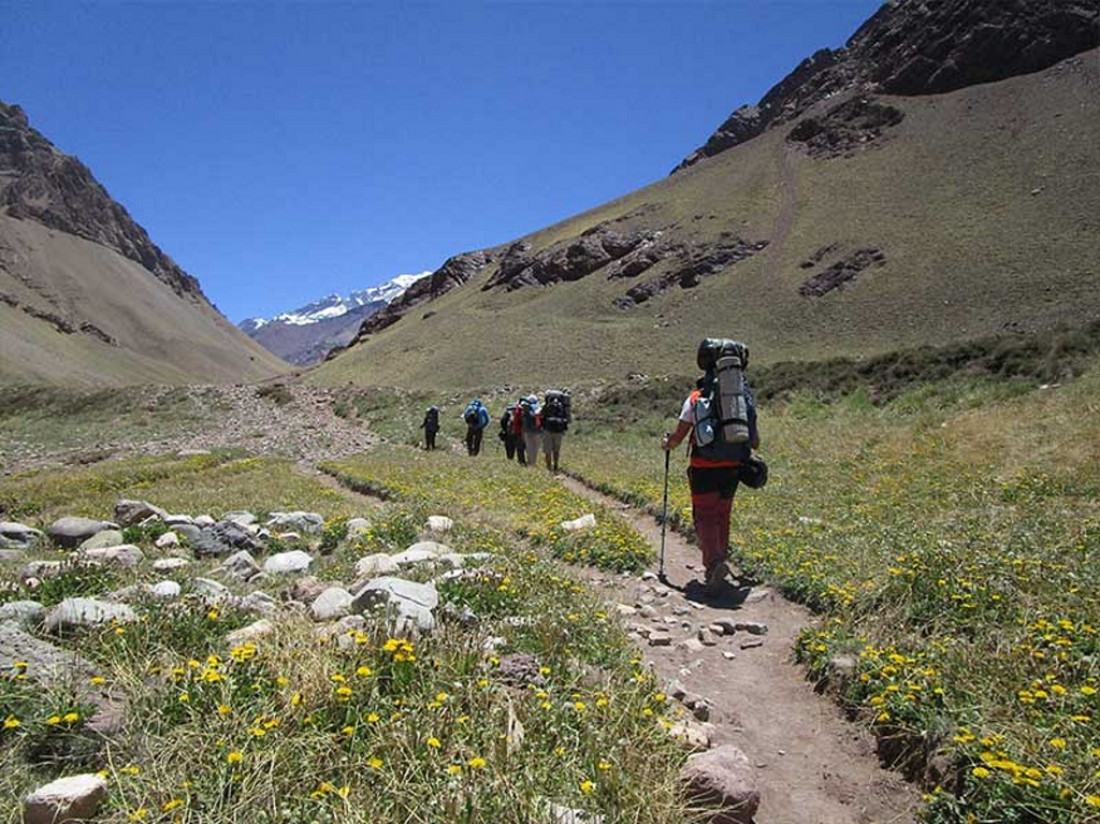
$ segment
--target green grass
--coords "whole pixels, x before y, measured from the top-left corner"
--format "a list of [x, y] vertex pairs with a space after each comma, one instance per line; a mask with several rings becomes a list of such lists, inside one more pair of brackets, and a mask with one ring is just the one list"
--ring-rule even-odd
[[[379, 449], [360, 457], [326, 464], [322, 468], [353, 488], [436, 509], [457, 519], [470, 510], [486, 512], [538, 546], [544, 546], [561, 559], [617, 571], [642, 569], [653, 557], [652, 547], [616, 514], [565, 489], [540, 467], [523, 468], [508, 462], [441, 452], [420, 452], [399, 448]], [[596, 514], [596, 528], [571, 534], [560, 527], [561, 522], [573, 520], [589, 512]]]
[[47, 525], [64, 514], [110, 519], [114, 504], [119, 499], [150, 500], [168, 511], [198, 514], [238, 509], [251, 510], [259, 514], [288, 509], [317, 511], [328, 517], [346, 516], [350, 511], [347, 497], [319, 482], [291, 471], [292, 463], [286, 459], [250, 457], [230, 450], [188, 457], [145, 457], [106, 461], [80, 468], [31, 470], [0, 479], [0, 509], [9, 518]]
[[[449, 620], [444, 608], [437, 632], [415, 640], [391, 639], [381, 617], [346, 632], [319, 636], [311, 620], [293, 611], [280, 614], [275, 635], [230, 648], [225, 635], [257, 617], [230, 605], [214, 606], [191, 590], [190, 577], [212, 574], [218, 560], [196, 561], [182, 578], [184, 598], [168, 603], [138, 598], [139, 622], [85, 630], [61, 640], [94, 664], [97, 688], [127, 695], [130, 707], [122, 731], [105, 739], [88, 729], [92, 709], [71, 694], [42, 691], [25, 665], [0, 675], [0, 807], [15, 824], [20, 798], [51, 778], [79, 771], [101, 771], [111, 790], [96, 819], [104, 822], [367, 821], [551, 822], [550, 803], [600, 814], [609, 822], [669, 824], [695, 820], [680, 796], [677, 774], [686, 754], [666, 730], [680, 718], [601, 601], [551, 555], [553, 518], [579, 501], [553, 496], [555, 486], [541, 470], [506, 469], [525, 477], [526, 491], [505, 502], [468, 483], [468, 459], [395, 447], [372, 458], [341, 463], [340, 476], [387, 489], [396, 500], [364, 512], [336, 491], [297, 474], [287, 461], [221, 456], [105, 462], [72, 471], [41, 472], [0, 480], [0, 492], [43, 517], [64, 511], [69, 494], [82, 513], [105, 518], [115, 497], [135, 494], [174, 511], [222, 513], [229, 509], [315, 508], [327, 515], [324, 543], [330, 553], [317, 559], [311, 572], [323, 580], [350, 582], [355, 560], [368, 552], [401, 550], [419, 538], [427, 513], [448, 512], [457, 522], [446, 540], [457, 552], [491, 552], [492, 559], [439, 587], [443, 603], [478, 616], [476, 627]], [[37, 591], [49, 603], [149, 580], [149, 559], [130, 571], [73, 564]], [[535, 664], [527, 681], [508, 676], [507, 656], [528, 655]], [[345, 523], [352, 513], [370, 517], [370, 530], [349, 543]], [[25, 597], [11, 568], [0, 571], [5, 601]], [[610, 553], [627, 528], [609, 518], [600, 545]], [[130, 534], [154, 558], [153, 530]], [[277, 598], [286, 581], [270, 580], [262, 587]], [[429, 458], [441, 464], [424, 486]]]
[[[813, 678], [827, 680], [831, 660], [848, 654], [857, 662], [853, 680], [830, 685], [853, 714], [875, 730], [885, 756], [930, 790], [926, 821], [943, 822], [994, 819], [1013, 822], [1077, 822], [1096, 816], [1100, 798], [1100, 705], [1100, 612], [1097, 552], [1100, 548], [1100, 371], [1094, 366], [1083, 378], [1054, 390], [1005, 393], [1001, 386], [981, 381], [923, 385], [877, 407], [861, 392], [829, 405], [807, 395], [761, 407], [762, 448], [773, 472], [765, 490], [740, 490], [735, 505], [735, 558], [746, 574], [766, 580], [823, 615], [822, 628], [805, 632], [796, 650]], [[592, 484], [655, 511], [660, 506], [663, 468], [656, 433], [671, 425], [679, 403], [671, 402], [663, 420], [649, 416], [618, 431], [607, 425], [590, 432], [578, 426], [570, 451], [569, 469]], [[669, 495], [674, 523], [690, 524], [690, 502], [680, 457], [674, 461]], [[941, 775], [936, 753], [945, 754], [953, 769]]]

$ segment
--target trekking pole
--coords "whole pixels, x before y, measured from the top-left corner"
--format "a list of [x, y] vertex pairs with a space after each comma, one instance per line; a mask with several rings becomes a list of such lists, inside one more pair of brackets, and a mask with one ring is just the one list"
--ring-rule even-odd
[[661, 523], [661, 538], [659, 564], [659, 579], [665, 579], [665, 545], [666, 529], [668, 509], [668, 489], [670, 457], [670, 450], [665, 449], [664, 473], [663, 496]]

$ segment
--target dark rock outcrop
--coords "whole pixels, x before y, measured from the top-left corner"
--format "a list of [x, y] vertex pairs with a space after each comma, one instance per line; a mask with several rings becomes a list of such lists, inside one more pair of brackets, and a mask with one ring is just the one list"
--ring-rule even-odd
[[836, 93], [851, 90], [899, 95], [937, 94], [1040, 70], [1100, 44], [1100, 5], [1094, 0], [894, 0], [886, 3], [854, 33], [842, 50], [823, 49], [805, 60], [754, 106], [742, 106], [699, 148], [678, 165], [673, 173], [753, 138], [774, 125], [792, 121], [816, 103]]
[[30, 125], [21, 107], [0, 102], [0, 210], [15, 218], [35, 221], [55, 230], [78, 236], [107, 247], [140, 264], [182, 297], [198, 298], [206, 302], [196, 279], [186, 273], [153, 243], [144, 229], [133, 220], [124, 207], [113, 200], [84, 164], [74, 157], [62, 153]]
[[[408, 288], [403, 295], [389, 304], [386, 308], [365, 320], [355, 338], [349, 345], [353, 345], [366, 336], [386, 328], [399, 320], [413, 307], [435, 299], [470, 280], [477, 272], [496, 259], [498, 252], [495, 248], [464, 253], [449, 258], [440, 268], [427, 277], [421, 279]], [[339, 350], [333, 350], [329, 356], [335, 355]]]
[[806, 281], [799, 288], [799, 294], [808, 297], [819, 297], [854, 280], [858, 275], [872, 265], [881, 266], [885, 265], [885, 254], [877, 248], [862, 248], [842, 260], [835, 263]]
[[830, 109], [822, 117], [805, 117], [789, 132], [787, 142], [802, 144], [812, 157], [828, 158], [851, 154], [856, 149], [877, 141], [887, 129], [900, 123], [904, 115], [899, 109], [867, 97], [854, 97]]
[[656, 257], [658, 262], [671, 262], [664, 273], [646, 282], [637, 284], [628, 290], [625, 297], [615, 302], [619, 309], [629, 309], [675, 287], [686, 289], [694, 288], [704, 279], [754, 255], [768, 246], [769, 240], [749, 241], [735, 236], [725, 235], [715, 243], [703, 245], [676, 244], [665, 248], [653, 247], [644, 251], [645, 260]]
[[506, 250], [497, 273], [482, 289], [487, 290], [502, 286], [510, 291], [526, 286], [545, 285], [578, 280], [628, 255], [654, 239], [653, 233], [637, 232], [622, 234], [602, 224], [585, 232], [577, 239], [550, 247], [538, 253], [532, 253], [530, 244], [523, 242], [514, 244]]

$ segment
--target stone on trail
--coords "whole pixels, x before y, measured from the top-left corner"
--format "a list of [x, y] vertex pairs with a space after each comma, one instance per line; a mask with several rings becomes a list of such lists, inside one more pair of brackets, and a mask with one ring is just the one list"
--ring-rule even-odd
[[668, 727], [667, 731], [669, 736], [680, 743], [691, 752], [696, 753], [707, 751], [711, 745], [710, 733], [705, 725], [690, 719], [685, 719]]
[[740, 749], [733, 745], [724, 745], [709, 751], [690, 756], [686, 765], [681, 769], [680, 777], [685, 786], [686, 794], [690, 801], [712, 811], [706, 820], [712, 824], [751, 824], [760, 800], [754, 771], [748, 758]]
[[137, 620], [137, 616], [133, 609], [124, 604], [108, 602], [92, 598], [75, 597], [63, 600], [47, 613], [44, 623], [45, 630], [54, 634], [61, 634], [82, 627], [96, 626], [113, 622], [127, 623]]
[[753, 635], [765, 635], [768, 631], [768, 625], [758, 622], [738, 622], [734, 625], [737, 631], [743, 631]]
[[568, 532], [578, 531], [586, 529], [595, 528], [597, 524], [594, 513], [588, 513], [578, 518], [570, 521], [561, 522], [560, 526]]
[[313, 559], [309, 554], [301, 550], [292, 550], [273, 555], [266, 560], [263, 567], [263, 571], [270, 574], [285, 574], [306, 571], [312, 563]]
[[67, 516], [57, 520], [47, 528], [47, 534], [56, 543], [63, 548], [74, 549], [86, 540], [100, 532], [109, 529], [117, 529], [118, 525], [114, 523], [80, 517]]
[[106, 797], [108, 786], [106, 780], [97, 774], [91, 773], [59, 778], [37, 789], [25, 798], [23, 806], [23, 824], [61, 824], [68, 822], [85, 821], [95, 817], [99, 807]]
[[169, 513], [145, 501], [129, 500], [124, 499], [116, 502], [114, 508], [114, 519], [123, 527], [131, 526], [153, 518], [163, 521], [167, 519]]

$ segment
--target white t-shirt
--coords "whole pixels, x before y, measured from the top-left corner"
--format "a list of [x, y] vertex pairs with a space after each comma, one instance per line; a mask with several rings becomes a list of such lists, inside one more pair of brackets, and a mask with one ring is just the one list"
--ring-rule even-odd
[[694, 418], [693, 411], [694, 403], [693, 399], [690, 395], [685, 401], [679, 416], [679, 420], [694, 425]]

